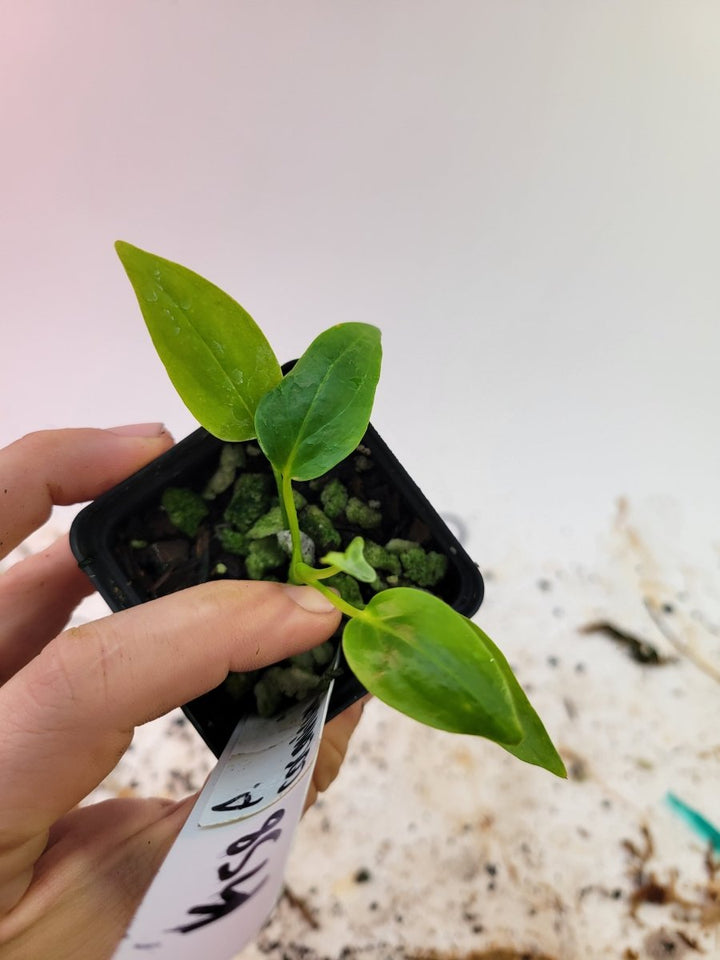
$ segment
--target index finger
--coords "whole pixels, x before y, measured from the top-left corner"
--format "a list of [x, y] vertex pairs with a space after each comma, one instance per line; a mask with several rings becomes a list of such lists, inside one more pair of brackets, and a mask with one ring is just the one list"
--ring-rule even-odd
[[216, 687], [230, 671], [249, 671], [303, 651], [327, 639], [338, 626], [340, 613], [314, 588], [262, 582], [214, 581], [161, 598], [62, 633], [0, 689], [0, 810], [0, 850], [16, 846], [48, 827], [84, 797], [113, 768], [129, 744], [134, 727]]
[[91, 500], [156, 457], [171, 445], [172, 439], [160, 424], [141, 424], [107, 430], [88, 428], [39, 431], [28, 435], [0, 450], [0, 559], [8, 553], [49, 518], [53, 504], [66, 505]]

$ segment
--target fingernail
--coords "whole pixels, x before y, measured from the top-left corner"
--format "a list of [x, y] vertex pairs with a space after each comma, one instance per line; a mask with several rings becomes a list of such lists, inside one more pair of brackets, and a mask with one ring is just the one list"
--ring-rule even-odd
[[285, 590], [289, 597], [296, 603], [308, 612], [317, 613], [328, 613], [335, 610], [333, 604], [318, 590], [309, 586], [286, 585]]
[[131, 437], [140, 438], [159, 437], [167, 431], [163, 423], [147, 422], [149, 423], [132, 424], [119, 426], [107, 429], [107, 432], [123, 437]]

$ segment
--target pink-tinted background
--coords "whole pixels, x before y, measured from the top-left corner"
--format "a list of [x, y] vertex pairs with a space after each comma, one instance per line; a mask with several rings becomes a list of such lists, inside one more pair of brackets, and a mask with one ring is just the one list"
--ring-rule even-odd
[[37, 427], [163, 419], [180, 435], [193, 426], [161, 373], [111, 244], [120, 237], [191, 265], [231, 291], [266, 328], [282, 359], [296, 355], [319, 329], [338, 320], [372, 320], [383, 328], [387, 358], [374, 420], [412, 469], [449, 510], [499, 512], [545, 539], [563, 524], [576, 528], [606, 515], [616, 494], [674, 493], [711, 508], [720, 471], [717, 439], [719, 316], [720, 10], [709, 3], [479, 2], [264, 3], [172, 0], [117, 2], [31, 0], [0, 5], [0, 274], [1, 280], [0, 441]]

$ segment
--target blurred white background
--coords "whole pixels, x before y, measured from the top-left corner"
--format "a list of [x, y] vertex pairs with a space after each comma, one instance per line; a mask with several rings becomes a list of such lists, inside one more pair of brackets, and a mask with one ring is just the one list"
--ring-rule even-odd
[[530, 555], [588, 550], [613, 513], [615, 498], [660, 495], [683, 503], [689, 520], [707, 529], [717, 523], [720, 197], [720, 6], [714, 1], [446, 0], [251, 2], [244, 0], [135, 0], [99, 4], [90, 0], [0, 0], [2, 351], [0, 355], [1, 442], [38, 427], [115, 424], [161, 418], [180, 437], [193, 427], [157, 360], [111, 243], [119, 237], [192, 267], [229, 290], [265, 328], [281, 360], [297, 355], [322, 328], [340, 320], [371, 320], [383, 329], [386, 359], [373, 421], [440, 510], [469, 519], [478, 561], [485, 557], [484, 536], [521, 542]]

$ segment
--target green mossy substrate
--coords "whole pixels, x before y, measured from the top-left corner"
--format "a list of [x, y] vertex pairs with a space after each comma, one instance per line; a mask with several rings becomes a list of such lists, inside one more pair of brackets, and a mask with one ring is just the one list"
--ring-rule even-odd
[[[209, 475], [193, 477], [188, 485], [167, 487], [160, 498], [117, 531], [115, 551], [129, 579], [150, 599], [210, 580], [230, 578], [286, 581], [288, 569], [289, 541], [270, 465], [255, 442], [237, 444], [224, 444]], [[436, 547], [425, 524], [410, 514], [400, 495], [375, 464], [371, 450], [363, 445], [326, 476], [293, 486], [306, 559], [317, 563], [328, 550], [343, 550], [358, 534], [365, 539], [365, 557], [379, 574], [373, 584], [364, 584], [343, 573], [326, 581], [353, 605], [362, 607], [376, 591], [395, 586], [410, 586], [441, 592], [448, 560]], [[330, 680], [337, 642], [335, 638], [314, 650], [252, 674], [230, 674], [223, 686], [223, 692], [238, 709], [270, 717], [289, 704], [325, 687]]]

